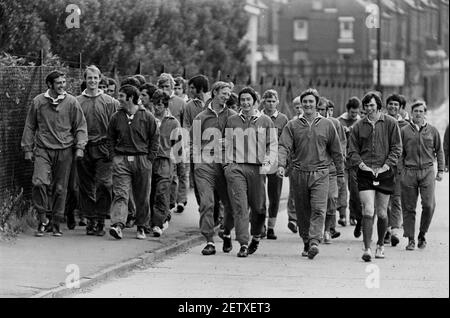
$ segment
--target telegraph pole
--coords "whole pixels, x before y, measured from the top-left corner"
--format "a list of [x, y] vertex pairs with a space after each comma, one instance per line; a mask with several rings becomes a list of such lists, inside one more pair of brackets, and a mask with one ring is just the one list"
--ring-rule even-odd
[[377, 0], [378, 12], [378, 18], [377, 39], [377, 85], [376, 90], [380, 92], [382, 92], [381, 78], [381, 0]]

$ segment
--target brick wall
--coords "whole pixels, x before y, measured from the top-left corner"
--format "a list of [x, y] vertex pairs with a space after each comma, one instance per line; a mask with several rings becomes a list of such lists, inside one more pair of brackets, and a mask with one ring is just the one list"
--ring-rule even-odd
[[[25, 197], [29, 198], [31, 193], [31, 180], [33, 168], [32, 163], [26, 162], [23, 158], [23, 153], [20, 146], [24, 125], [31, 100], [37, 95], [43, 92], [47, 89], [45, 83], [45, 78], [48, 73], [55, 69], [51, 67], [0, 67], [0, 198], [2, 198], [7, 189], [12, 190], [23, 188]], [[60, 69], [66, 73], [67, 85], [67, 91], [77, 96], [80, 91], [79, 87], [81, 75], [80, 69]]]

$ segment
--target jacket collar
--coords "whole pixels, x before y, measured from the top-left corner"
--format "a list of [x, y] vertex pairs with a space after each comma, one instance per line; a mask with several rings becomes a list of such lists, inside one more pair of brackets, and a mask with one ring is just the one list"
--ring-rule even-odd
[[63, 100], [64, 100], [67, 94], [65, 91], [63, 94], [57, 96], [57, 98], [54, 98], [50, 96], [49, 91], [48, 89], [44, 94], [44, 98], [45, 97], [50, 100], [51, 104], [53, 105], [57, 105]]
[[272, 117], [277, 118], [279, 114], [279, 111], [278, 110], [274, 110], [276, 111], [271, 115], [266, 114], [265, 110], [263, 108], [262, 113], [264, 114], [268, 116], [268, 117]]
[[87, 93], [87, 89], [85, 89], [82, 93], [83, 96], [90, 97], [95, 97], [99, 96], [104, 93], [103, 90], [99, 89], [97, 90], [97, 94], [93, 95], [91, 95]]
[[[253, 121], [256, 121], [260, 116], [261, 118], [262, 113], [263, 112], [261, 112], [257, 109], [255, 109], [255, 113], [249, 118]], [[239, 113], [239, 117], [245, 122], [246, 120], [246, 116], [243, 114], [242, 109]]]

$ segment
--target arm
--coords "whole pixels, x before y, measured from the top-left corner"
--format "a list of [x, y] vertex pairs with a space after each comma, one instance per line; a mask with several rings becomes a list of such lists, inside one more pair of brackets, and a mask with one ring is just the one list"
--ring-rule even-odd
[[336, 172], [338, 177], [343, 177], [344, 175], [344, 162], [343, 151], [342, 147], [337, 131], [332, 123], [330, 124], [328, 131], [329, 129], [329, 134], [328, 145], [327, 145], [329, 153], [330, 153], [336, 168]]
[[[278, 157], [277, 159], [278, 147], [278, 130], [274, 125], [272, 121], [270, 119], [268, 127], [269, 125], [269, 127], [266, 131], [266, 150], [265, 157], [263, 163], [264, 164], [268, 163], [271, 166], [270, 171], [277, 168], [277, 163]], [[277, 171], [274, 171], [270, 173], [273, 173]]]
[[399, 127], [397, 123], [393, 123], [389, 130], [390, 137], [389, 140], [389, 151], [385, 164], [389, 166], [390, 170], [391, 169], [398, 164], [397, 163], [401, 156], [402, 152], [402, 142]]
[[362, 159], [361, 159], [360, 155], [359, 134], [359, 125], [356, 125], [350, 130], [349, 145], [347, 157], [347, 161], [351, 167], [358, 166], [363, 163]]
[[111, 160], [114, 158], [115, 154], [115, 149], [117, 142], [117, 138], [118, 136], [116, 127], [117, 123], [117, 116], [113, 116], [109, 124], [107, 134], [108, 149], [109, 155], [109, 159]]
[[149, 114], [148, 119], [148, 143], [149, 141], [148, 150], [148, 159], [153, 162], [153, 161], [156, 157], [159, 149], [160, 143], [160, 134], [159, 129], [156, 123], [155, 117], [150, 113], [147, 114]]
[[87, 125], [85, 117], [81, 107], [78, 101], [76, 99], [75, 101], [75, 105], [74, 109], [72, 125], [76, 142], [75, 146], [77, 150], [79, 149], [83, 151], [88, 141]]
[[433, 140], [434, 138], [434, 146], [435, 154], [437, 161], [438, 174], [439, 173], [443, 173], [444, 171], [444, 153], [441, 144], [441, 140], [440, 135], [437, 129], [434, 129]]
[[294, 143], [293, 139], [293, 135], [290, 127], [288, 123], [283, 129], [279, 142], [278, 147], [278, 166], [284, 168], [286, 168], [287, 160], [290, 153], [292, 152]]
[[24, 152], [27, 153], [32, 153], [34, 147], [35, 135], [36, 130], [38, 126], [37, 121], [37, 106], [35, 105], [36, 101], [33, 101], [29, 109], [26, 120], [21, 142], [21, 146]]

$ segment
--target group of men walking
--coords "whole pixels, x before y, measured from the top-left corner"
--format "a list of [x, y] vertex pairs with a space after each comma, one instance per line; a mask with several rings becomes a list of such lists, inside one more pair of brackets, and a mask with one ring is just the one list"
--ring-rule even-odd
[[111, 97], [98, 87], [102, 80], [105, 88], [114, 83], [103, 80], [100, 69], [89, 65], [84, 74], [86, 88], [77, 98], [65, 92], [65, 75], [57, 70], [46, 77], [48, 90], [34, 98], [28, 114], [22, 140], [26, 160], [34, 160], [32, 200], [39, 216], [39, 226], [35, 235], [43, 236], [50, 226], [55, 236], [62, 236], [60, 225], [63, 219], [69, 184], [78, 184], [79, 191], [77, 208], [87, 219], [86, 234], [104, 236], [105, 219], [111, 218], [110, 235], [117, 239], [122, 238], [122, 232], [132, 217], [137, 227], [136, 238], [145, 239], [147, 233], [160, 236], [170, 220], [171, 211], [182, 212], [187, 202], [186, 194], [191, 176], [200, 215], [199, 226], [206, 242], [202, 255], [216, 254], [214, 238], [216, 226], [220, 225], [219, 235], [223, 242], [222, 251], [228, 254], [233, 248], [232, 229], [240, 246], [237, 257], [245, 257], [256, 252], [262, 238], [277, 239], [275, 228], [284, 176], [289, 177], [288, 226], [291, 231], [299, 234], [303, 242], [301, 255], [312, 259], [318, 254], [320, 243], [328, 244], [340, 234], [336, 229], [336, 224], [347, 226], [347, 205], [355, 237], [363, 236], [364, 248], [363, 261], [372, 261], [372, 231], [376, 220], [378, 238], [374, 258], [384, 258], [384, 244], [389, 241], [393, 246], [398, 245], [401, 227], [408, 241], [407, 250], [415, 249], [415, 219], [417, 199], [420, 192], [422, 203], [422, 214], [418, 239], [418, 248], [426, 247], [426, 236], [435, 208], [434, 187], [444, 171], [444, 155], [438, 130], [426, 122], [427, 103], [418, 100], [411, 103], [411, 117], [405, 117], [406, 98], [395, 93], [386, 99], [386, 114], [379, 92], [369, 92], [361, 99], [352, 96], [346, 104], [347, 111], [336, 119], [332, 117], [333, 103], [314, 89], [304, 90], [293, 102], [294, 117], [290, 120], [279, 111], [278, 93], [270, 88], [260, 96], [252, 87], [245, 87], [235, 93], [233, 83], [218, 81], [209, 89], [209, 80], [203, 75], [196, 75], [187, 82], [163, 72], [154, 86], [139, 77], [123, 80], [117, 96], [110, 90]]

